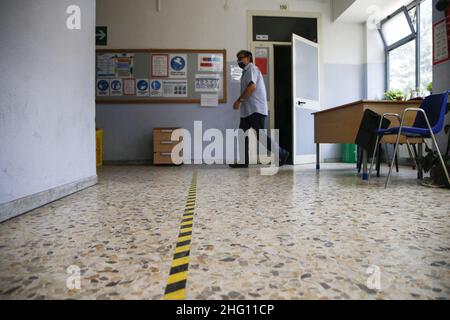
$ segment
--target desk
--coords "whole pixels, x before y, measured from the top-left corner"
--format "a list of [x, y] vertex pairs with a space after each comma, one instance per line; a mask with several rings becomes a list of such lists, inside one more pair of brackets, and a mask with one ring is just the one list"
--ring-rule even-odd
[[[354, 144], [365, 109], [369, 109], [380, 114], [387, 113], [396, 113], [402, 115], [404, 109], [412, 107], [419, 108], [422, 101], [377, 101], [361, 100], [355, 102], [313, 113], [314, 117], [314, 132], [316, 147], [316, 169], [320, 170], [320, 143]], [[406, 116], [404, 124], [407, 126], [413, 124], [416, 116], [416, 112], [409, 112]], [[367, 152], [363, 151], [363, 179], [367, 180], [368, 176], [367, 169]], [[421, 157], [423, 139], [419, 138], [410, 139], [408, 140], [414, 144], [419, 144], [419, 157]], [[384, 137], [380, 143], [395, 143], [396, 135]], [[400, 125], [397, 119], [390, 117], [391, 127]], [[406, 143], [406, 138], [402, 136], [399, 143]]]

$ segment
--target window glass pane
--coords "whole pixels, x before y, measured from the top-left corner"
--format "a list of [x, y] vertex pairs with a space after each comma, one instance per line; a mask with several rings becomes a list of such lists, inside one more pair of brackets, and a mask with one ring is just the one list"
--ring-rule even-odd
[[382, 30], [381, 28], [382, 33], [387, 45], [389, 46], [404, 38], [412, 34], [406, 15], [402, 12], [393, 17], [382, 25]]
[[432, 82], [432, 0], [426, 0], [421, 3], [420, 12], [420, 79], [420, 88], [422, 92], [426, 92], [426, 89], [429, 83]]
[[416, 85], [415, 76], [415, 39], [402, 46], [389, 52], [389, 88], [401, 90], [407, 98], [410, 98], [411, 90], [415, 90]]
[[414, 7], [408, 11], [409, 15], [415, 31], [416, 31], [416, 24], [417, 18], [416, 11], [417, 11], [416, 7]]

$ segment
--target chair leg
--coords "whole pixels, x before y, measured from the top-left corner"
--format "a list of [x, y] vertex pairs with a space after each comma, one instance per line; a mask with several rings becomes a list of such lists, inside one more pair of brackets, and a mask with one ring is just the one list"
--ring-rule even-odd
[[400, 138], [401, 135], [402, 123], [399, 129], [399, 130], [394, 148], [393, 155], [389, 169], [389, 171], [387, 179], [385, 184], [385, 188], [387, 188], [390, 182], [392, 171], [395, 161], [395, 156], [397, 152]]
[[372, 173], [372, 171], [376, 155], [379, 148], [378, 149], [380, 138], [380, 137], [378, 134], [377, 137], [374, 148], [372, 155], [371, 166], [370, 166], [368, 179], [369, 181]]
[[377, 172], [377, 177], [380, 177], [381, 158], [382, 156], [382, 146], [383, 145], [379, 144], [378, 149], [377, 164], [376, 168]]
[[398, 174], [399, 170], [398, 157], [398, 150], [395, 154], [395, 161], [396, 171]]

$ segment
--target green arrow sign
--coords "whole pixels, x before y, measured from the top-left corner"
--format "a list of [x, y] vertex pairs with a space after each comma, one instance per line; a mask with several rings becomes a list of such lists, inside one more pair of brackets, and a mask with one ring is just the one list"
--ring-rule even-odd
[[96, 45], [99, 46], [106, 46], [107, 44], [107, 28], [106, 26], [102, 26], [100, 27], [96, 27]]

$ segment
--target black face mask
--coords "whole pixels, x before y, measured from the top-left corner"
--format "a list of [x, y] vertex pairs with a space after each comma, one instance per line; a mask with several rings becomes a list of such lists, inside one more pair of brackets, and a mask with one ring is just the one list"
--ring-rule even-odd
[[242, 69], [243, 69], [247, 66], [242, 62], [241, 61], [239, 62], [238, 63], [239, 67]]

